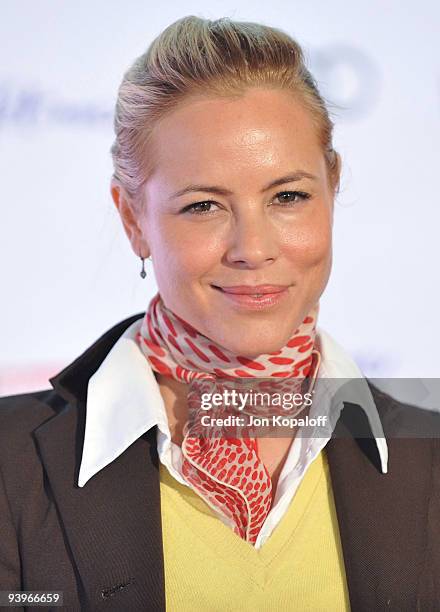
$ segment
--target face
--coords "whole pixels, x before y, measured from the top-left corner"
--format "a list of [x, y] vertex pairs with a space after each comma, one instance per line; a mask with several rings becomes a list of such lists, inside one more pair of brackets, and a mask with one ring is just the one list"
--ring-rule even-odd
[[[144, 186], [142, 211], [133, 218], [114, 196], [136, 254], [146, 257], [151, 255], [159, 291], [166, 306], [206, 336], [237, 354], [252, 357], [276, 351], [286, 344], [303, 319], [318, 302], [330, 275], [332, 256], [333, 191], [330, 184], [324, 158], [310, 114], [287, 92], [276, 90], [250, 89], [240, 98], [199, 97], [189, 99], [156, 125], [153, 135], [155, 169]], [[250, 291], [259, 293], [268, 291], [273, 295], [262, 299], [231, 294], [229, 288], [279, 285]]]

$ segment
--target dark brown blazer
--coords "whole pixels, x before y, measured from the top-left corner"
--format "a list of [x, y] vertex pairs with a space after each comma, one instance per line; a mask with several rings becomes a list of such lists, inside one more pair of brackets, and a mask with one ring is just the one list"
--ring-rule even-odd
[[[0, 590], [58, 590], [64, 593], [64, 610], [136, 612], [165, 610], [164, 578], [158, 462], [155, 427], [144, 434], [113, 462], [99, 472], [81, 489], [77, 485], [84, 433], [87, 383], [123, 331], [142, 314], [138, 314], [116, 325], [51, 381], [54, 389], [0, 399]], [[440, 610], [440, 471], [439, 416], [398, 402], [369, 383], [381, 417], [389, 447], [389, 474], [383, 475], [380, 470], [378, 452], [367, 421], [356, 405], [346, 403], [333, 436], [326, 447], [330, 468], [352, 611], [359, 612], [387, 611], [406, 612]], [[437, 431], [430, 437], [399, 439], [393, 433], [423, 424], [424, 431]]]

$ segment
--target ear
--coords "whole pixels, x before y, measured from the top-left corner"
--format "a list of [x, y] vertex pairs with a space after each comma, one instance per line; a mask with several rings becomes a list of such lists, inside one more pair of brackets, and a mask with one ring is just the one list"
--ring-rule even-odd
[[138, 220], [138, 212], [132, 200], [128, 195], [125, 190], [117, 179], [112, 178], [110, 189], [112, 198], [121, 218], [125, 231], [134, 251], [137, 256], [146, 258], [150, 255], [150, 251], [149, 247]]
[[339, 190], [341, 174], [342, 166], [342, 160], [340, 155], [336, 150], [335, 153], [336, 157], [336, 161], [335, 178], [336, 176], [335, 185], [335, 194], [336, 196]]

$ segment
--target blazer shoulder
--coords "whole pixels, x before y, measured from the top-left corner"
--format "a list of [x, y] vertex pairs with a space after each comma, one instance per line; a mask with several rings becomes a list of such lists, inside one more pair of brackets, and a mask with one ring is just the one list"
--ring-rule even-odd
[[432, 410], [399, 400], [375, 386], [371, 381], [368, 381], [374, 400], [380, 416], [385, 435], [397, 438], [401, 437], [428, 438], [440, 439], [440, 405], [433, 406]]
[[47, 420], [57, 414], [66, 404], [65, 400], [52, 389], [41, 391], [0, 397], [0, 455], [2, 449], [13, 448], [17, 449], [22, 446], [23, 442], [29, 438], [32, 431]]
[[[54, 388], [40, 391], [0, 397], [0, 436], [23, 435], [42, 424], [45, 420], [55, 415], [63, 409], [68, 402]], [[103, 334], [89, 347], [71, 363], [50, 380], [54, 381], [62, 379], [68, 382], [73, 378], [79, 383], [86, 385], [89, 378], [99, 366], [103, 359], [123, 332], [133, 323], [145, 314], [141, 312], [131, 316], [117, 323]]]

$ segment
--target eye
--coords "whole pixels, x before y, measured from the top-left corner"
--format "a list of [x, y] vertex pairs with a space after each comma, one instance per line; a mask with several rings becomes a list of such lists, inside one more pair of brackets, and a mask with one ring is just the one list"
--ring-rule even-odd
[[215, 212], [209, 209], [212, 205], [216, 205], [214, 201], [207, 201], [198, 202], [187, 206], [182, 209], [181, 213], [189, 212], [192, 214], [206, 215]]
[[282, 205], [286, 205], [287, 207], [297, 205], [299, 201], [303, 201], [308, 200], [311, 196], [310, 194], [302, 191], [283, 191], [285, 192], [280, 192], [276, 194], [275, 198], [279, 198]]
[[[292, 207], [300, 201], [304, 201], [310, 198], [311, 194], [301, 191], [284, 191], [276, 194], [275, 198], [280, 198], [282, 206], [288, 207]], [[191, 204], [183, 208], [181, 212], [206, 216], [215, 213], [215, 210], [211, 210], [211, 206], [219, 206], [213, 201], [208, 200]]]

